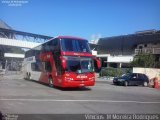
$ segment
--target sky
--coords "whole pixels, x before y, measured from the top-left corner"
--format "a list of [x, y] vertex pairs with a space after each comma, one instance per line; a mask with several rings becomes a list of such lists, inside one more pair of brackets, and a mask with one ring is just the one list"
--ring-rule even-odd
[[1, 19], [14, 29], [16, 30], [38, 34], [46, 35], [55, 37], [61, 35], [74, 36], [84, 38], [90, 40], [97, 36], [102, 37], [108, 37], [121, 35], [132, 34], [138, 31], [148, 30], [153, 29], [160, 30], [160, 0], [17, 0], [25, 3], [18, 5], [11, 4], [11, 2], [16, 0], [0, 0], [0, 19]]

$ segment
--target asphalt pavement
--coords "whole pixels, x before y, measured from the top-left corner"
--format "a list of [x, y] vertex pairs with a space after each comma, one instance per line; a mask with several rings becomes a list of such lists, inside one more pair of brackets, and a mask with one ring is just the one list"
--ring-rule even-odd
[[96, 79], [96, 83], [94, 87], [73, 88], [67, 89], [55, 88], [51, 88], [44, 84], [39, 83], [32, 81], [24, 80], [21, 74], [10, 75], [4, 76], [0, 78], [0, 111], [4, 114], [62, 114], [103, 114], [110, 113], [133, 114], [156, 114], [156, 113], [160, 114], [160, 90], [152, 88], [139, 86], [131, 86], [127, 87], [121, 86], [116, 86], [112, 84], [112, 80], [108, 80], [99, 78]]

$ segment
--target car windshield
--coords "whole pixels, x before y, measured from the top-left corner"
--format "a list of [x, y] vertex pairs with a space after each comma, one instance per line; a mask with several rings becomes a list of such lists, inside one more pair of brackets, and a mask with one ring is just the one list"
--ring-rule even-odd
[[61, 42], [63, 52], [64, 51], [79, 52], [84, 52], [91, 53], [90, 50], [89, 45], [87, 40], [83, 40], [71, 39], [62, 39]]
[[122, 78], [130, 78], [130, 74], [125, 74], [120, 77]]
[[79, 73], [92, 72], [94, 71], [93, 66], [93, 61], [90, 59], [68, 59], [67, 62], [67, 67], [66, 71]]

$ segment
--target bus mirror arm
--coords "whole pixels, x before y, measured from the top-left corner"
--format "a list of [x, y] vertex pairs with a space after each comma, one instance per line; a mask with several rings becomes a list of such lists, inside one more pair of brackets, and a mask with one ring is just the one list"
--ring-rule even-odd
[[64, 71], [66, 68], [66, 63], [63, 63], [62, 61], [62, 67]]
[[101, 63], [99, 59], [96, 59], [97, 67], [99, 70], [101, 67]]
[[66, 59], [62, 57], [61, 58], [61, 64], [64, 71], [66, 68]]
[[94, 58], [95, 68], [97, 72], [97, 70], [100, 71], [101, 67], [101, 62], [98, 58]]

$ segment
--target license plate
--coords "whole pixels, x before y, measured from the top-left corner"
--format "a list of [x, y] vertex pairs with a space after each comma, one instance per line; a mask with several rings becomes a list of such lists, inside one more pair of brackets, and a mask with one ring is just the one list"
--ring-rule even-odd
[[77, 78], [84, 79], [88, 77], [85, 75], [78, 75]]

